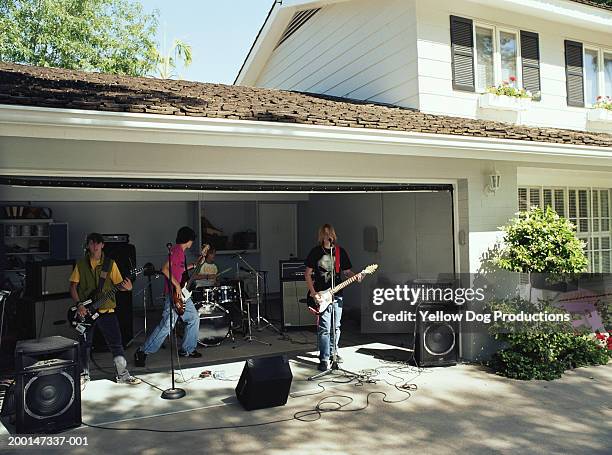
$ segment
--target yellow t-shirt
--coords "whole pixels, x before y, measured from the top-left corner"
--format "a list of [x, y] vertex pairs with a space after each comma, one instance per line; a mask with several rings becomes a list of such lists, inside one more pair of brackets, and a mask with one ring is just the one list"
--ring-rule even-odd
[[[115, 262], [113, 261], [111, 269], [109, 273], [112, 283], [116, 285], [122, 282], [123, 278]], [[80, 283], [80, 273], [78, 267], [79, 266], [75, 266], [69, 280], [71, 282]], [[101, 263], [101, 259], [90, 258], [90, 263], [93, 270]], [[99, 312], [101, 313], [110, 312], [114, 312], [114, 309], [100, 309]]]
[[[204, 262], [200, 267], [197, 272], [198, 274], [215, 275], [218, 273], [218, 267], [213, 263]], [[196, 287], [201, 287], [214, 286], [217, 279], [201, 279], [196, 281]]]

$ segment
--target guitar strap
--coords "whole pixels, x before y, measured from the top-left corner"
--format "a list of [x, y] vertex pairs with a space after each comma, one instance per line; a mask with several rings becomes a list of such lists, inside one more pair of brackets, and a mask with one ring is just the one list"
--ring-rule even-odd
[[100, 275], [99, 279], [98, 288], [98, 292], [101, 292], [109, 272], [110, 272], [111, 263], [111, 259], [107, 256], [105, 256]]
[[334, 251], [335, 255], [335, 271], [337, 274], [340, 273], [340, 247], [338, 246], [337, 245]]

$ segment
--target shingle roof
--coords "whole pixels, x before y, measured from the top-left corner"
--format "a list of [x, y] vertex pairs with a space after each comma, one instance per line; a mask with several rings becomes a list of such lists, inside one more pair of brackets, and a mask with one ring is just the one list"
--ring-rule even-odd
[[496, 122], [426, 114], [415, 110], [340, 98], [278, 90], [197, 82], [130, 77], [53, 68], [46, 68], [5, 63], [0, 63], [0, 104], [140, 113], [278, 122], [430, 133], [608, 147], [612, 147], [612, 135], [550, 128], [527, 127]]
[[608, 4], [599, 3], [591, 0], [570, 0], [575, 2], [584, 4], [598, 8], [606, 9], [612, 11], [612, 5]]

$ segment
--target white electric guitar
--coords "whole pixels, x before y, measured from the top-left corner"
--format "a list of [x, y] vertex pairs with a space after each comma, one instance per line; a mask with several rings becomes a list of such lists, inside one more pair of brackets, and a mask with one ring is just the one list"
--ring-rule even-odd
[[323, 291], [318, 292], [319, 297], [317, 301], [308, 294], [307, 299], [307, 305], [313, 309], [319, 314], [322, 314], [333, 301], [333, 298], [336, 293], [358, 280], [360, 275], [361, 276], [365, 277], [365, 275], [373, 274], [377, 270], [378, 266], [377, 264], [371, 264], [359, 273], [333, 287]]

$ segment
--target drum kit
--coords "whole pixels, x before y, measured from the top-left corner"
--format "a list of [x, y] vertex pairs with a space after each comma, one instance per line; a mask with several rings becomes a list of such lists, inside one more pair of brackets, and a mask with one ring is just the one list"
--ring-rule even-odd
[[249, 320], [248, 313], [243, 307], [252, 303], [247, 297], [243, 290], [243, 283], [239, 280], [230, 280], [222, 285], [196, 288], [193, 292], [192, 297], [193, 302], [200, 316], [200, 326], [198, 343], [204, 347], [217, 346], [230, 337], [235, 342], [233, 333], [234, 329], [241, 330], [255, 321]]

